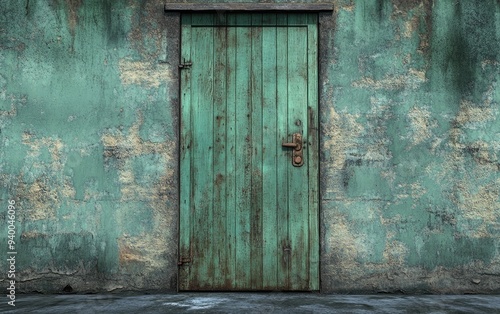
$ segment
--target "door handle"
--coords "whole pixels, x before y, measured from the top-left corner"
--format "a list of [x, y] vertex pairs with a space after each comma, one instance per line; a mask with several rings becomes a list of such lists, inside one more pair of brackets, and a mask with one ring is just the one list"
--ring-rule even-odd
[[302, 166], [304, 162], [303, 157], [303, 148], [302, 135], [299, 133], [294, 133], [292, 136], [292, 142], [288, 143], [282, 142], [282, 147], [293, 148], [292, 161], [292, 165], [296, 167], [298, 167]]

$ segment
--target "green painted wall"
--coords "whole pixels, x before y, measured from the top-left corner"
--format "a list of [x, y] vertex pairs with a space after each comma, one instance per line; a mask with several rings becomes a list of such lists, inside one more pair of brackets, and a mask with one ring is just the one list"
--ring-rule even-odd
[[329, 290], [348, 291], [492, 292], [500, 290], [500, 164], [499, 160], [500, 48], [500, 1], [409, 1], [338, 1], [334, 17], [334, 31], [323, 36], [330, 48], [325, 54], [322, 90], [322, 221], [323, 233], [322, 270], [324, 287]]
[[[9, 198], [17, 201], [17, 264], [20, 289], [26, 291], [59, 291], [68, 284], [76, 291], [168, 289], [176, 289], [177, 205], [177, 91], [171, 76], [177, 65], [165, 63], [169, 49], [167, 42], [170, 35], [162, 8], [162, 1], [2, 1], [0, 23], [0, 133], [1, 204], [5, 210]], [[7, 230], [2, 219], [2, 233], [6, 235]], [[5, 256], [5, 245], [1, 244], [1, 254]], [[3, 257], [0, 269], [7, 269]]]
[[[333, 13], [322, 15], [320, 28], [321, 210], [321, 284], [324, 292], [500, 292], [500, 147], [499, 136], [500, 70], [500, 2], [496, 0], [468, 1], [432, 0], [380, 0], [374, 1], [335, 0]], [[59, 292], [68, 284], [76, 291], [149, 290], [175, 290], [177, 273], [178, 167], [178, 25], [176, 16], [163, 14], [163, 1], [5, 0], [0, 5], [0, 226], [0, 255], [6, 257], [8, 199], [16, 200], [16, 275], [19, 291]], [[0, 269], [7, 271], [6, 259], [0, 259]]]

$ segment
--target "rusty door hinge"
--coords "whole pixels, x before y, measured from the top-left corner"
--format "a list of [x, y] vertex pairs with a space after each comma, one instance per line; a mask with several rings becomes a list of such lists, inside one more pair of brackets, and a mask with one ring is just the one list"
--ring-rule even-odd
[[178, 266], [183, 266], [181, 265], [191, 263], [192, 259], [191, 261], [191, 258], [180, 258], [178, 264]]
[[184, 62], [179, 64], [179, 68], [182, 69], [187, 69], [191, 67], [192, 66], [192, 62], [190, 61], [184, 61]]

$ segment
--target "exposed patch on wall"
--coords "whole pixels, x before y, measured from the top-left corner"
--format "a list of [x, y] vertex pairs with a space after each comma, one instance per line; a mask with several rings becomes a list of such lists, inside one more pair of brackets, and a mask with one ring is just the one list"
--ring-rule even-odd
[[[498, 142], [490, 142], [490, 144], [482, 141], [476, 141], [469, 144], [463, 146], [463, 150], [472, 156], [477, 163], [483, 169], [490, 172], [490, 174], [495, 172], [500, 171], [500, 162], [496, 153], [494, 152], [498, 151]], [[475, 169], [476, 175], [479, 169]]]
[[7, 111], [8, 110], [0, 110], [0, 117], [13, 117], [17, 115], [17, 111], [14, 105], [11, 105], [11, 109]]
[[422, 0], [392, 0], [393, 5], [396, 11], [406, 12], [417, 7], [422, 6]]
[[347, 152], [356, 146], [356, 139], [365, 131], [364, 126], [357, 122], [359, 115], [344, 113], [338, 114], [332, 106], [328, 119], [329, 123], [325, 128], [325, 135], [327, 139], [324, 143], [324, 149], [328, 150], [330, 157], [330, 163], [327, 165], [333, 170], [340, 170], [344, 168]]
[[458, 196], [454, 201], [461, 212], [459, 223], [460, 230], [469, 237], [478, 238], [489, 238], [494, 236], [491, 232], [494, 230], [500, 230], [500, 222], [498, 218], [500, 214], [500, 180], [477, 188], [473, 186], [468, 182], [460, 182], [456, 187], [459, 192]]
[[[28, 146], [29, 150], [26, 159], [28, 172], [32, 169], [37, 169], [41, 171], [34, 174], [36, 178], [26, 178], [32, 173], [21, 173], [17, 181], [19, 182], [15, 195], [24, 208], [22, 217], [24, 219], [35, 220], [50, 219], [54, 218], [57, 210], [60, 207], [62, 199], [74, 198], [75, 191], [70, 181], [65, 178], [62, 174], [64, 163], [62, 159], [62, 149], [64, 145], [60, 139], [47, 137], [36, 139], [32, 134], [23, 133], [23, 144]], [[46, 149], [50, 154], [50, 158], [46, 160], [40, 158], [41, 149]]]
[[126, 85], [140, 85], [147, 88], [157, 88], [170, 80], [170, 71], [165, 67], [155, 63], [140, 61], [134, 61], [127, 59], [123, 59], [119, 60], [120, 76], [122, 83]]
[[458, 188], [462, 193], [462, 198], [459, 204], [460, 209], [464, 211], [463, 214], [465, 218], [473, 219], [480, 218], [487, 222], [496, 222], [500, 208], [500, 180], [494, 184], [479, 187], [478, 191], [474, 193], [462, 185], [458, 186]]
[[165, 162], [169, 161], [171, 157], [171, 150], [173, 143], [169, 141], [165, 142], [158, 142], [144, 141], [140, 136], [139, 131], [144, 121], [143, 114], [139, 111], [137, 115], [137, 120], [129, 129], [126, 136], [120, 130], [115, 134], [108, 133], [102, 135], [102, 140], [104, 147], [104, 156], [109, 158], [110, 157], [121, 159], [148, 154], [160, 154], [165, 158]]
[[419, 25], [419, 22], [420, 20], [418, 16], [413, 16], [412, 19], [409, 20], [405, 22], [405, 28], [403, 32], [403, 36], [407, 38], [411, 38], [417, 29]]
[[469, 123], [482, 122], [488, 121], [494, 119], [493, 113], [493, 109], [489, 107], [482, 106], [478, 106], [467, 100], [462, 100], [460, 105], [460, 109], [458, 114], [455, 120], [459, 125], [465, 125]]
[[381, 267], [386, 267], [388, 266], [393, 269], [398, 268], [396, 267], [401, 267], [401, 270], [405, 266], [407, 254], [408, 254], [408, 249], [405, 244], [401, 242], [394, 239], [395, 235], [394, 233], [387, 233], [386, 245], [383, 254], [385, 262], [388, 264]]
[[56, 209], [60, 206], [60, 201], [57, 190], [48, 185], [47, 181], [40, 179], [31, 184], [27, 185], [23, 183], [19, 184], [16, 196], [23, 204], [23, 213], [22, 217], [25, 219], [36, 220], [55, 218]]
[[420, 40], [417, 52], [422, 54], [426, 54], [430, 47], [429, 39], [432, 29], [432, 20], [433, 0], [393, 0], [393, 9], [392, 18], [402, 17], [404, 21], [404, 28], [400, 31], [405, 39], [412, 38], [416, 32]]
[[123, 264], [131, 262], [144, 262], [147, 260], [144, 253], [145, 246], [137, 243], [137, 238], [133, 240], [127, 237], [122, 237], [118, 239], [119, 254], [119, 258], [120, 264]]
[[377, 90], [380, 89], [392, 90], [409, 89], [416, 89], [422, 85], [426, 80], [425, 76], [425, 72], [413, 69], [409, 69], [408, 73], [405, 75], [393, 75], [395, 76], [388, 75], [384, 78], [380, 80], [375, 80], [369, 77], [365, 77], [359, 80], [352, 83], [352, 86], [358, 88], [369, 88]]
[[355, 4], [353, 0], [335, 0], [334, 6], [334, 10], [338, 12], [338, 8], [349, 12], [353, 12], [355, 9]]
[[449, 118], [451, 127], [448, 133], [449, 137], [445, 148], [442, 152], [444, 161], [434, 169], [439, 169], [433, 173], [437, 181], [447, 185], [448, 197], [453, 205], [454, 236], [460, 239], [493, 239], [500, 228], [498, 219], [500, 212], [500, 180], [496, 179], [500, 166], [497, 154], [498, 148], [497, 142], [484, 135], [491, 123], [496, 120], [497, 112], [492, 105], [493, 101], [492, 88], [488, 88], [483, 94], [483, 103], [477, 104], [462, 98], [458, 111], [455, 116]]
[[[453, 121], [453, 126], [449, 132], [449, 141], [448, 146], [452, 149], [448, 154], [449, 162], [453, 162], [455, 167], [458, 165], [464, 166], [467, 155], [472, 156], [479, 165], [489, 167], [491, 171], [495, 171], [500, 170], [500, 164], [495, 153], [491, 152], [490, 146], [487, 142], [479, 140], [470, 141], [465, 134], [467, 130], [481, 129], [485, 127], [485, 122], [496, 120], [496, 112], [490, 106], [490, 101], [487, 97], [484, 104], [479, 106], [467, 100], [462, 100], [460, 104], [460, 108]], [[481, 171], [481, 169], [471, 169], [471, 171]], [[454, 168], [447, 168], [448, 170]]]
[[[408, 249], [403, 243], [394, 239], [396, 233], [388, 231], [383, 252], [383, 262], [379, 263], [361, 263], [357, 260], [365, 258], [362, 256], [372, 252], [361, 249], [359, 244], [364, 238], [368, 239], [371, 235], [355, 233], [352, 222], [343, 215], [336, 214], [334, 217], [330, 217], [332, 222], [329, 227], [331, 237], [328, 240], [328, 246], [329, 250], [327, 258], [332, 258], [332, 266], [329, 270], [334, 276], [336, 281], [355, 287], [361, 290], [377, 290], [377, 286], [382, 285], [386, 282], [390, 282], [408, 270], [405, 266]], [[394, 223], [386, 220], [383, 226], [387, 226]], [[379, 276], [384, 276], [383, 280]]]
[[[137, 290], [152, 289], [175, 290], [176, 255], [176, 200], [177, 142], [164, 139], [176, 139], [176, 84], [167, 73], [176, 76], [177, 50], [165, 35], [178, 34], [178, 19], [166, 18], [161, 0], [130, 1], [94, 1], [72, 0], [24, 1], [21, 5], [13, 0], [7, 0], [5, 16], [11, 26], [3, 29], [6, 41], [0, 51], [0, 176], [1, 196], [16, 199], [24, 251], [18, 254], [21, 271], [19, 291], [59, 292], [68, 284], [77, 292], [125, 289]], [[141, 116], [132, 127], [137, 107], [143, 109], [147, 120], [153, 122], [144, 127]], [[44, 64], [41, 69], [51, 72], [40, 80], [40, 75], [31, 65]], [[159, 136], [151, 136], [150, 124], [155, 126]], [[143, 133], [155, 139], [157, 143], [147, 141]], [[26, 95], [19, 94], [19, 89], [28, 90]], [[140, 268], [141, 263], [147, 266], [147, 273]], [[125, 262], [120, 264], [120, 248]], [[142, 262], [133, 261], [143, 254]], [[136, 213], [142, 220], [134, 221]], [[103, 128], [110, 132], [102, 135]], [[158, 111], [156, 105], [164, 108]]]
[[128, 36], [131, 46], [137, 50], [144, 60], [158, 61], [161, 57], [162, 59], [166, 50], [165, 35], [164, 31], [167, 27], [163, 9], [164, 2], [160, 0], [154, 0], [152, 1], [144, 1], [137, 3], [130, 3], [134, 7], [139, 6], [138, 11], [140, 13], [133, 17], [132, 21], [132, 30]]
[[432, 137], [432, 129], [436, 127], [436, 122], [431, 120], [431, 112], [424, 108], [414, 107], [410, 109], [408, 114], [409, 122], [410, 120], [411, 134], [410, 139], [413, 145], [417, 145], [423, 142]]
[[500, 63], [498, 61], [494, 60], [488, 60], [488, 59], [481, 62], [481, 66], [482, 70], [485, 70], [488, 66], [497, 67], [500, 65]]
[[411, 38], [419, 28], [422, 16], [425, 16], [424, 3], [422, 0], [417, 0], [413, 1], [409, 0], [393, 0], [393, 9], [392, 18], [401, 17], [404, 19], [404, 28], [402, 32], [403, 37], [407, 38]]
[[[328, 259], [330, 263], [325, 266], [325, 273], [333, 283], [340, 285], [334, 289], [340, 292], [344, 291], [348, 292], [364, 291], [392, 293], [397, 292], [417, 291], [431, 293], [455, 293], [459, 291], [473, 292], [479, 289], [486, 291], [497, 289], [496, 278], [490, 274], [498, 274], [500, 270], [500, 258], [497, 257], [487, 264], [478, 259], [456, 267], [450, 267], [438, 266], [432, 269], [426, 269], [420, 266], [410, 267], [406, 264], [410, 248], [404, 243], [395, 239], [398, 237], [396, 230], [388, 231], [403, 223], [402, 217], [398, 215], [389, 219], [382, 219], [383, 224], [387, 231], [382, 263], [359, 263], [360, 255], [368, 253], [360, 250], [359, 243], [364, 235], [357, 233], [351, 221], [339, 213], [329, 217], [332, 222], [328, 227], [331, 235], [327, 243], [327, 251], [323, 258]], [[414, 241], [417, 250], [421, 249], [427, 239], [417, 236]]]
[[331, 216], [329, 226], [330, 236], [327, 240], [328, 254], [323, 258], [331, 258], [333, 267], [329, 271], [336, 274], [335, 279], [341, 282], [355, 280], [355, 278], [351, 277], [360, 266], [356, 259], [358, 255], [357, 238], [350, 230], [351, 224], [344, 215], [336, 214]]
[[[140, 111], [137, 115], [137, 121], [130, 127], [126, 133], [118, 130], [115, 134], [108, 133], [101, 135], [104, 148], [105, 163], [113, 163], [113, 167], [117, 167], [121, 194], [120, 202], [145, 202], [145, 206], [151, 207], [153, 212], [152, 221], [153, 228], [146, 234], [136, 237], [123, 234], [118, 243], [120, 252], [119, 256], [121, 265], [127, 265], [131, 263], [145, 263], [148, 267], [157, 269], [164, 266], [168, 262], [160, 256], [166, 254], [167, 243], [165, 237], [165, 230], [172, 225], [172, 218], [167, 209], [169, 182], [173, 182], [173, 158], [172, 154], [175, 143], [169, 141], [163, 142], [152, 142], [143, 140], [140, 136], [139, 132], [143, 122], [143, 116]], [[160, 156], [161, 164], [153, 165], [160, 173], [157, 178], [149, 178], [150, 182], [146, 185], [137, 181], [137, 176], [142, 174], [134, 170], [134, 161], [140, 160], [140, 158], [149, 155], [156, 155]]]
[[[143, 116], [140, 111], [137, 116], [137, 122], [130, 127], [126, 136], [120, 132], [114, 135], [110, 134], [103, 134], [102, 139], [104, 147], [104, 154], [105, 158], [112, 158], [118, 160], [119, 180], [121, 184], [121, 201], [141, 200], [150, 202], [156, 213], [161, 213], [165, 211], [166, 193], [167, 187], [166, 182], [172, 179], [173, 170], [167, 166], [173, 163], [172, 149], [176, 144], [170, 141], [164, 142], [154, 142], [142, 140], [139, 133], [140, 128], [143, 123]], [[132, 163], [134, 158], [140, 156], [148, 155], [149, 154], [158, 154], [162, 159], [162, 165], [157, 165], [159, 170], [166, 169], [160, 176], [159, 182], [152, 182], [152, 186], [146, 186], [142, 185], [136, 181]], [[155, 221], [165, 223], [166, 216], [159, 215]]]
[[70, 32], [73, 38], [75, 36], [75, 32], [78, 22], [78, 10], [79, 8], [82, 4], [82, 0], [66, 0], [66, 4], [67, 4], [66, 8], [67, 14], [68, 23]]
[[24, 132], [23, 135], [23, 144], [28, 145], [30, 149], [28, 156], [35, 157], [39, 155], [41, 148], [47, 148], [51, 154], [52, 160], [51, 166], [53, 171], [60, 171], [62, 168], [61, 155], [61, 151], [63, 147], [62, 141], [58, 138], [54, 139], [49, 137], [45, 137], [40, 139], [35, 139], [32, 134]]
[[119, 253], [119, 262], [122, 267], [127, 267], [128, 264], [139, 263], [144, 271], [152, 271], [160, 269], [169, 261], [164, 260], [166, 246], [163, 239], [156, 236], [150, 233], [147, 234], [143, 234], [135, 237], [124, 235], [118, 239]]

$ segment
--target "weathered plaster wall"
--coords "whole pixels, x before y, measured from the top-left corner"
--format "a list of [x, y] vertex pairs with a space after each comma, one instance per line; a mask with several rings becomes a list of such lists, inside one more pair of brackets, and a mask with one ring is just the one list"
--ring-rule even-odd
[[322, 232], [322, 287], [327, 291], [420, 292], [491, 292], [500, 290], [500, 202], [499, 121], [500, 85], [500, 2], [492, 0], [482, 1], [395, 1], [338, 1], [333, 18], [323, 18], [324, 26], [331, 26], [333, 31], [322, 34], [323, 55], [321, 119], [322, 123]]
[[[177, 59], [176, 27], [167, 28], [169, 20], [163, 13], [163, 1], [97, 1], [30, 0], [26, 1], [1, 1], [0, 25], [0, 191], [3, 240], [7, 234], [5, 217], [8, 199], [17, 201], [17, 269], [18, 291], [60, 291], [68, 284], [76, 291], [176, 289], [177, 215], [177, 96], [176, 66], [170, 59]], [[7, 270], [6, 259], [1, 258], [0, 269]], [[6, 257], [6, 241], [1, 246], [1, 256]]]
[[[324, 292], [500, 292], [500, 148], [499, 135], [500, 69], [500, 2], [496, 0], [469, 1], [427, 0], [332, 0], [336, 11], [321, 15], [320, 53], [321, 161], [321, 279]], [[143, 290], [175, 290], [177, 268], [178, 86], [177, 73], [178, 17], [162, 13], [163, 0], [136, 1], [8, 0], [0, 3], [0, 183], [1, 231], [5, 236], [7, 199], [15, 199], [18, 207], [17, 238], [19, 291], [60, 291], [68, 284], [76, 291]], [[7, 269], [6, 259], [0, 259], [0, 269]], [[6, 247], [0, 243], [0, 255], [6, 256]]]

